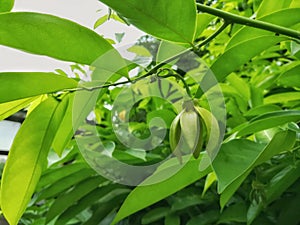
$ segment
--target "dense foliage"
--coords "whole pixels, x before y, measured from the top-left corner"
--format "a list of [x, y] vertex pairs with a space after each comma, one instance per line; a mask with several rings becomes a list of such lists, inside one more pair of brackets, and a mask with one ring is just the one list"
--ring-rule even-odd
[[[1, 179], [0, 205], [2, 214], [11, 225], [20, 224], [29, 225], [52, 224], [56, 225], [131, 224], [201, 225], [218, 224], [282, 224], [297, 225], [300, 221], [298, 205], [300, 200], [300, 127], [300, 78], [300, 7], [299, 0], [228, 0], [224, 1], [164, 0], [100, 0], [110, 8], [110, 13], [95, 22], [95, 28], [112, 19], [135, 26], [147, 34], [127, 50], [135, 55], [130, 60], [119, 53], [112, 42], [91, 30], [68, 20], [45, 14], [29, 12], [12, 12], [13, 0], [4, 0], [0, 6], [0, 44], [28, 52], [71, 62], [73, 74], [67, 74], [59, 69], [52, 73], [36, 72], [0, 72], [0, 119], [2, 120], [24, 108], [28, 114], [12, 145]], [[200, 155], [193, 154], [195, 137]], [[122, 42], [123, 34], [116, 32], [116, 42]], [[187, 102], [195, 104], [186, 108]]]

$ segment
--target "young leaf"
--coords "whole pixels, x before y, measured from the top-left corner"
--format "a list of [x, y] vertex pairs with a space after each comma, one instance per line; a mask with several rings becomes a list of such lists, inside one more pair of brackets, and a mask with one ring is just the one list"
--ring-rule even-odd
[[34, 101], [37, 97], [29, 97], [31, 98], [22, 99], [8, 102], [0, 104], [0, 120], [2, 120], [10, 116], [29, 105], [30, 103]]
[[105, 4], [115, 10], [128, 20], [132, 24], [144, 31], [156, 37], [171, 41], [177, 42], [190, 43], [193, 41], [194, 37], [196, 22], [196, 9], [195, 2], [192, 0], [181, 1], [183, 0], [149, 0], [145, 1], [135, 0], [124, 0], [121, 4], [119, 0], [100, 0]]
[[33, 72], [5, 72], [0, 74], [0, 103], [16, 100], [49, 93], [54, 93], [66, 89], [75, 88], [79, 85], [75, 80], [59, 75], [53, 73]]
[[[183, 166], [178, 172], [168, 179], [162, 181], [158, 183], [143, 186], [143, 184], [148, 184], [153, 182], [165, 175], [166, 172], [169, 172], [169, 168], [162, 169], [157, 172], [148, 178], [139, 186], [134, 189], [129, 195], [124, 202], [117, 214], [112, 224], [116, 224], [117, 222], [134, 213], [148, 206], [157, 202], [178, 191], [206, 175], [211, 172], [211, 168], [209, 167], [203, 171], [199, 171], [199, 164], [202, 158], [201, 156], [196, 160], [192, 159]], [[164, 164], [160, 167], [164, 168]], [[164, 163], [168, 165], [168, 162]], [[176, 170], [176, 168], [173, 169]], [[144, 194], [147, 193], [147, 195]]]
[[113, 50], [113, 47], [102, 37], [91, 30], [80, 25], [65, 19], [50, 15], [31, 12], [13, 12], [13, 13], [0, 14], [0, 44], [6, 46], [15, 48], [36, 54], [48, 56], [66, 61], [70, 61], [89, 65], [94, 62], [97, 58], [109, 51]]
[[24, 212], [28, 203], [30, 200], [43, 170], [47, 164], [47, 155], [65, 109], [55, 99], [51, 97], [40, 104], [26, 119], [15, 138], [9, 153], [8, 159], [5, 166], [1, 183], [1, 208], [6, 218], [11, 225], [16, 225]]

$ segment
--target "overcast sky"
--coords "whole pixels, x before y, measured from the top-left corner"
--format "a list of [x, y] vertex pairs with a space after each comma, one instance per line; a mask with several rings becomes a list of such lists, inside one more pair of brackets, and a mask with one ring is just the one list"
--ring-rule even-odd
[[[22, 0], [15, 0], [15, 5], [12, 11], [30, 11], [46, 13], [69, 19], [82, 25], [93, 29], [94, 24], [97, 19], [107, 13], [107, 7], [98, 1], [96, 0]], [[69, 63], [67, 63], [42, 56], [33, 55], [9, 48], [0, 46], [0, 72], [11, 71], [52, 71], [57, 68], [68, 70], [69, 68]], [[111, 20], [103, 25], [96, 29], [96, 32], [105, 36], [103, 37], [114, 39], [114, 33], [126, 32], [121, 45], [133, 44], [143, 33], [131, 26], [130, 27]]]

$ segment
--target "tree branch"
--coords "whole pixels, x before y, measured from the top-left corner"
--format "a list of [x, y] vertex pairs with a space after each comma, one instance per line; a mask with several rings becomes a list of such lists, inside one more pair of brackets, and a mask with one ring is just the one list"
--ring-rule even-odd
[[258, 20], [251, 19], [246, 17], [244, 17], [227, 12], [214, 8], [198, 3], [197, 4], [197, 8], [199, 11], [208, 13], [224, 19], [226, 22], [230, 23], [234, 23], [244, 25], [261, 29], [273, 32], [291, 37], [298, 39], [300, 39], [300, 32], [292, 29], [287, 28], [277, 25], [262, 21]]

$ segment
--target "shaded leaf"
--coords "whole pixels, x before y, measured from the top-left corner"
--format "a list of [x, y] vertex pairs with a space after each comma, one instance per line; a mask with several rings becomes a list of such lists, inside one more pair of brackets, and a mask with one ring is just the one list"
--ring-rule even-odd
[[100, 202], [104, 204], [108, 201], [112, 200], [114, 197], [128, 193], [131, 190], [127, 189], [117, 189], [121, 187], [121, 186], [117, 184], [112, 184], [101, 187], [100, 187], [92, 191], [86, 195], [78, 201], [73, 205], [67, 209], [61, 214], [60, 214], [58, 218], [55, 222], [55, 225], [64, 225], [85, 209], [89, 207], [94, 203], [96, 202]]
[[170, 213], [170, 209], [167, 207], [157, 207], [148, 212], [142, 217], [142, 221], [140, 222], [144, 225], [145, 224], [149, 224], [161, 219], [168, 215]]
[[[223, 209], [226, 204], [254, 167], [268, 160], [275, 155], [281, 152], [287, 151], [291, 149], [294, 145], [296, 138], [295, 132], [289, 131], [281, 131], [276, 134], [272, 139], [267, 146], [262, 149], [261, 146], [256, 143], [257, 147], [257, 151], [252, 153], [251, 155], [249, 154], [241, 156], [240, 153], [240, 149], [244, 149], [246, 147], [243, 145], [238, 145], [239, 140], [232, 141], [231, 143], [233, 143], [232, 147], [235, 148], [235, 155], [230, 155], [235, 158], [240, 157], [250, 157], [243, 162], [247, 164], [243, 166], [248, 169], [242, 170], [234, 172], [237, 174], [235, 178], [231, 179], [227, 179], [227, 181], [223, 179], [223, 185], [219, 187], [219, 192], [221, 192], [220, 204]], [[233, 167], [237, 166], [236, 168], [240, 167], [238, 160], [236, 162], [232, 161], [232, 158], [227, 158], [228, 164], [229, 165]], [[231, 172], [233, 171], [227, 170], [223, 168], [223, 171], [219, 170], [216, 174], [220, 173], [220, 178], [223, 178], [222, 172], [223, 173], [227, 171], [229, 177]], [[215, 160], [212, 165], [216, 165], [216, 162], [219, 166], [221, 170], [222, 162], [216, 159]], [[222, 159], [225, 157], [223, 156], [218, 159]], [[233, 165], [229, 164], [230, 163], [236, 163]]]
[[88, 168], [84, 168], [82, 169], [74, 172], [69, 175], [67, 175], [60, 179], [56, 181], [42, 191], [39, 195], [37, 200], [39, 201], [40, 200], [55, 197], [62, 193], [83, 180], [93, 175], [94, 173], [93, 169]]
[[165, 218], [164, 225], [180, 225], [180, 216], [173, 214], [169, 215], [168, 214]]
[[187, 225], [204, 225], [215, 224], [217, 221], [219, 217], [220, 213], [218, 210], [208, 210], [210, 211], [205, 211], [205, 212], [200, 214], [200, 215], [194, 217], [188, 221]]
[[[273, 177], [268, 186], [265, 190], [266, 199], [266, 203], [267, 205], [271, 203], [276, 199], [282, 195], [285, 190], [289, 187], [299, 178], [300, 174], [300, 163], [299, 161], [294, 165], [290, 165], [285, 168]], [[261, 202], [257, 204], [256, 203], [252, 203], [248, 210], [247, 217], [247, 224], [251, 224], [254, 220], [260, 213], [263, 209], [265, 205], [263, 202]]]
[[83, 181], [76, 185], [73, 189], [68, 192], [61, 195], [56, 199], [49, 209], [46, 216], [46, 222], [50, 221], [63, 212], [69, 207], [71, 206], [80, 199], [91, 191], [95, 189], [102, 183], [106, 181], [106, 179], [102, 177], [98, 176], [94, 176]]
[[233, 222], [243, 222], [243, 223], [247, 222], [247, 210], [246, 205], [244, 202], [240, 202], [230, 206], [224, 210], [218, 222], [218, 224], [222, 224], [225, 223], [229, 224]]

